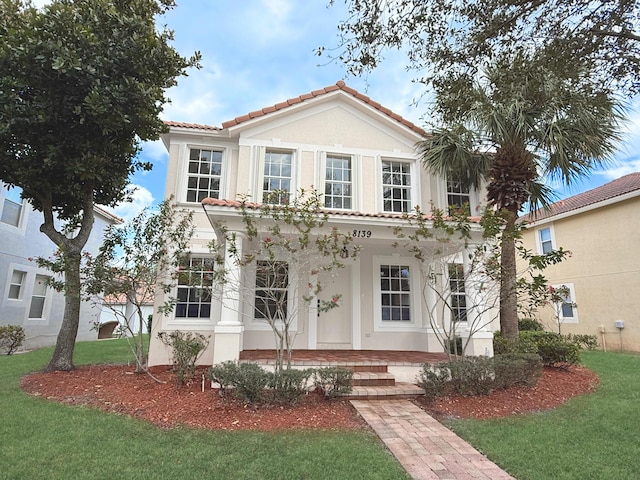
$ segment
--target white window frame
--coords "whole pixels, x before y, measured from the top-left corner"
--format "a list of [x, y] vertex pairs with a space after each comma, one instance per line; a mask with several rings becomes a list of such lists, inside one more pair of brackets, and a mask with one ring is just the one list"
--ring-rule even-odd
[[[180, 290], [182, 289], [187, 291], [187, 295], [190, 295], [192, 289], [197, 289], [198, 285], [180, 285], [178, 279], [175, 289], [175, 293], [176, 303], [173, 309], [173, 318], [175, 322], [184, 323], [192, 323], [196, 324], [203, 323], [210, 324], [212, 317], [215, 291], [213, 285], [211, 287], [209, 303], [209, 316], [178, 316], [178, 304], [186, 304], [187, 314], [189, 306], [197, 302], [190, 302], [188, 296], [186, 300], [180, 301]], [[214, 259], [209, 255], [204, 255], [193, 252], [189, 253], [189, 267], [191, 268], [193, 259], [211, 260], [212, 264], [212, 268], [215, 268]], [[199, 274], [203, 276], [207, 270], [198, 270]], [[201, 301], [197, 303], [200, 306], [207, 303]]]
[[[467, 325], [469, 312], [469, 300], [467, 294], [465, 272], [465, 265], [461, 262], [449, 262], [447, 265], [447, 275], [448, 287], [450, 294], [450, 319], [458, 328], [462, 325]], [[464, 320], [457, 320], [455, 312], [463, 309], [456, 309], [454, 299], [460, 297], [464, 297]], [[451, 266], [455, 266], [456, 269], [461, 268], [462, 270], [462, 279], [453, 279], [451, 276]], [[457, 287], [462, 286], [462, 291]], [[454, 287], [453, 281], [456, 287], [454, 290]]]
[[[28, 272], [17, 268], [9, 269], [9, 276], [7, 289], [6, 296], [7, 300], [17, 302], [21, 302], [24, 298], [24, 294]], [[18, 287], [18, 295], [15, 297], [11, 297], [11, 289], [14, 285]], [[16, 273], [22, 274], [21, 275], [20, 283], [15, 283], [13, 277]]]
[[[291, 157], [291, 162], [289, 180], [290, 187], [288, 191], [290, 196], [295, 194], [297, 188], [296, 175], [297, 151], [293, 149], [282, 147], [268, 147], [258, 147], [257, 150], [259, 161], [255, 162], [256, 168], [256, 194], [254, 198], [257, 203], [264, 203], [264, 193], [270, 191], [264, 189], [266, 157], [269, 153], [280, 154], [289, 154]], [[280, 178], [288, 178], [286, 177], [277, 177]]]
[[[224, 199], [226, 195], [226, 190], [228, 163], [228, 148], [223, 146], [202, 145], [190, 144], [186, 146], [186, 152], [184, 155], [184, 179], [182, 183], [182, 192], [181, 197], [185, 203], [194, 204], [200, 204], [201, 200], [189, 201], [188, 196], [190, 188], [189, 183], [191, 178], [196, 178], [199, 184], [200, 179], [210, 179], [217, 178], [219, 182], [218, 195], [218, 199]], [[190, 173], [189, 170], [191, 159], [191, 152], [194, 150], [217, 152], [221, 152], [221, 168], [220, 175], [211, 175], [196, 173]], [[196, 192], [200, 189], [198, 185]]]
[[[36, 273], [33, 278], [32, 287], [29, 293], [29, 300], [26, 306], [26, 317], [29, 322], [45, 322], [48, 320], [50, 312], [52, 295], [53, 289], [50, 287], [45, 285], [45, 291], [44, 295], [38, 295], [34, 294], [36, 287], [36, 282], [41, 281], [46, 283], [51, 276], [40, 273]], [[40, 317], [31, 317], [31, 308], [34, 297], [41, 298], [43, 299], [42, 311]]]
[[463, 182], [450, 177], [452, 175], [447, 175], [445, 179], [445, 197], [446, 211], [450, 212], [452, 204], [458, 206], [449, 202], [449, 197], [452, 196], [463, 199], [462, 204], [467, 203], [469, 210], [469, 215], [471, 214], [472, 208], [472, 188], [467, 184], [467, 192], [460, 192], [452, 190], [449, 188], [452, 183], [456, 183], [462, 186]]
[[554, 232], [552, 224], [547, 226], [542, 227], [535, 229], [536, 244], [537, 250], [540, 255], [544, 254], [544, 243], [547, 243], [547, 241], [543, 242], [542, 239], [542, 231], [549, 230], [550, 241], [551, 247], [551, 251], [556, 250], [556, 244]]
[[[248, 285], [253, 287], [250, 299], [246, 305], [248, 309], [244, 319], [244, 323], [247, 330], [258, 331], [272, 331], [272, 328], [266, 320], [255, 318], [256, 278], [256, 265], [254, 262], [243, 276]], [[298, 325], [298, 318], [302, 311], [298, 309], [298, 301], [295, 294], [297, 290], [296, 285], [298, 285], [299, 278], [298, 274], [293, 267], [295, 265], [285, 259], [276, 258], [275, 261], [282, 261], [288, 264], [287, 315], [295, 315], [289, 326], [292, 331], [297, 331]], [[277, 321], [276, 325], [281, 328], [283, 327], [282, 321]], [[257, 260], [265, 260], [264, 258]]]
[[[422, 298], [420, 284], [420, 267], [418, 263], [410, 257], [403, 257], [399, 255], [381, 256], [375, 255], [373, 258], [373, 303], [374, 331], [379, 332], [410, 331], [426, 331], [423, 324], [422, 313]], [[410, 287], [410, 321], [391, 321], [382, 319], [382, 292], [380, 278], [380, 268], [387, 265], [396, 266], [408, 266], [410, 273], [409, 277]]]
[[409, 191], [408, 209], [406, 213], [410, 213], [414, 208], [415, 205], [419, 203], [420, 193], [418, 189], [419, 180], [418, 173], [416, 170], [416, 163], [414, 159], [401, 158], [386, 156], [380, 156], [377, 165], [377, 176], [378, 180], [377, 195], [379, 195], [379, 210], [381, 213], [394, 214], [400, 215], [406, 212], [398, 212], [390, 210], [385, 210], [384, 203], [385, 203], [384, 192], [385, 185], [384, 183], [383, 164], [387, 162], [407, 164], [409, 167], [409, 171], [410, 185], [407, 187], [397, 186]]
[[[320, 172], [318, 184], [323, 197], [323, 202], [324, 208], [332, 210], [338, 210], [353, 211], [358, 210], [356, 190], [356, 182], [357, 160], [355, 155], [344, 153], [332, 152], [321, 152], [320, 167]], [[342, 208], [326, 205], [326, 201], [327, 195], [326, 191], [328, 183], [333, 183], [345, 185], [348, 184], [350, 187], [350, 195], [351, 205], [347, 208]], [[332, 158], [348, 160], [350, 164], [350, 181], [348, 182], [342, 180], [334, 181], [330, 181], [327, 177], [328, 159]]]
[[[9, 231], [24, 234], [26, 230], [28, 203], [26, 200], [22, 199], [22, 203], [20, 205], [20, 209], [18, 221], [18, 225], [13, 225], [13, 224], [0, 221], [0, 228]], [[0, 219], [4, 211], [6, 202], [17, 203], [8, 198], [9, 188], [4, 184], [0, 182]]]
[[[558, 319], [561, 325], [564, 324], [575, 324], [579, 323], [578, 313], [575, 291], [573, 283], [564, 283], [560, 284], [552, 285], [553, 289], [568, 288], [569, 290], [569, 302], [556, 303], [554, 306], [554, 316], [559, 313]], [[562, 306], [565, 303], [569, 303], [574, 304], [577, 306], [572, 306], [573, 317], [566, 317], [563, 315]]]

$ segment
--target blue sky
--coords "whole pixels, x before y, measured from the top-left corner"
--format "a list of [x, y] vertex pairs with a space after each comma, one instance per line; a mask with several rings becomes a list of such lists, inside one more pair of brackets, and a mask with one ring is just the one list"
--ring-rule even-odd
[[[181, 78], [178, 85], [167, 92], [171, 100], [162, 114], [162, 119], [216, 125], [235, 117], [335, 83], [342, 78], [349, 85], [420, 126], [426, 127], [424, 114], [430, 109], [425, 98], [415, 106], [425, 90], [413, 81], [414, 73], [405, 71], [406, 59], [400, 52], [390, 52], [382, 65], [365, 79], [348, 77], [342, 64], [328, 63], [328, 58], [314, 56], [314, 50], [320, 46], [331, 47], [337, 45], [337, 24], [346, 17], [344, 3], [339, 1], [327, 8], [328, 0], [178, 0], [178, 6], [158, 21], [175, 31], [174, 47], [186, 57], [198, 49], [202, 55], [202, 69], [190, 71], [188, 77]], [[162, 142], [144, 143], [142, 158], [153, 163], [153, 171], [137, 173], [131, 180], [138, 188], [134, 202], [117, 209], [115, 213], [126, 218], [142, 207], [157, 203], [163, 199], [167, 154]], [[564, 197], [595, 187], [633, 171], [640, 171], [640, 114], [632, 110], [625, 144], [621, 148], [615, 163], [560, 193]], [[33, 4], [44, 5], [47, 0], [36, 0]]]

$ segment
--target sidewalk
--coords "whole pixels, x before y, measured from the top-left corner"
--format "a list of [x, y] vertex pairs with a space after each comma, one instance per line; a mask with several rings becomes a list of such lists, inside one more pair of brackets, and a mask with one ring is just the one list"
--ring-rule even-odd
[[351, 402], [360, 414], [374, 430], [405, 469], [414, 479], [463, 480], [481, 479], [488, 480], [504, 480], [513, 478], [463, 440], [408, 400], [352, 400]]

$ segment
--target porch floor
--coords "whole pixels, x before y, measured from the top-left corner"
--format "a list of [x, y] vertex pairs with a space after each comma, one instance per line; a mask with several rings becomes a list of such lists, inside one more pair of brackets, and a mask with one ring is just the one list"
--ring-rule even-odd
[[[417, 351], [373, 350], [303, 350], [297, 349], [292, 352], [292, 361], [297, 364], [317, 365], [322, 364], [343, 365], [384, 363], [392, 365], [407, 365], [416, 366], [426, 362], [446, 361], [448, 356], [444, 353], [423, 352]], [[276, 358], [276, 350], [242, 350], [240, 354], [240, 360], [259, 361], [270, 361]]]

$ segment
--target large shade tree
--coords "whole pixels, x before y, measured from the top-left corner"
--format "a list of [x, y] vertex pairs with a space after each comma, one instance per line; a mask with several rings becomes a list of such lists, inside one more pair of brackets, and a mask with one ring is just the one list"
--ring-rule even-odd
[[383, 59], [388, 48], [404, 49], [410, 61], [409, 66], [417, 71], [421, 81], [448, 82], [451, 71], [474, 73], [490, 65], [497, 55], [516, 56], [523, 53], [535, 51], [539, 54], [532, 60], [536, 65], [560, 71], [568, 71], [583, 63], [593, 66], [591, 74], [594, 81], [621, 89], [635, 95], [640, 89], [640, 36], [638, 19], [640, 15], [640, 3], [634, 0], [400, 0], [346, 0], [348, 15], [339, 25], [341, 44], [337, 49], [333, 48], [327, 51], [346, 63], [351, 73], [358, 74], [372, 69]]
[[615, 150], [620, 134], [621, 106], [608, 91], [594, 90], [583, 74], [560, 76], [552, 71], [532, 67], [527, 57], [495, 63], [479, 77], [460, 76], [448, 89], [440, 91], [436, 99], [436, 109], [445, 125], [419, 144], [419, 154], [424, 166], [434, 173], [453, 176], [469, 186], [478, 186], [486, 182], [488, 204], [495, 207], [505, 222], [501, 241], [500, 296], [500, 319], [502, 334], [509, 338], [517, 338], [516, 237], [518, 230], [516, 223], [519, 213], [527, 202], [537, 205], [548, 205], [550, 190], [541, 183], [543, 178], [555, 177], [567, 184], [607, 161]]
[[[0, 181], [22, 188], [22, 196], [45, 215], [41, 229], [62, 252], [65, 265], [65, 312], [48, 370], [69, 370], [73, 368], [73, 351], [78, 328], [80, 305], [80, 270], [81, 252], [89, 237], [94, 220], [93, 204], [112, 205], [125, 199], [129, 174], [152, 166], [137, 159], [140, 141], [157, 139], [165, 127], [158, 116], [167, 100], [164, 93], [189, 66], [197, 65], [198, 57], [184, 58], [170, 44], [173, 34], [168, 29], [157, 29], [155, 17], [175, 5], [171, 0], [55, 0], [41, 10], [19, 0], [0, 0]], [[64, 230], [54, 221], [57, 216], [68, 227]]]

